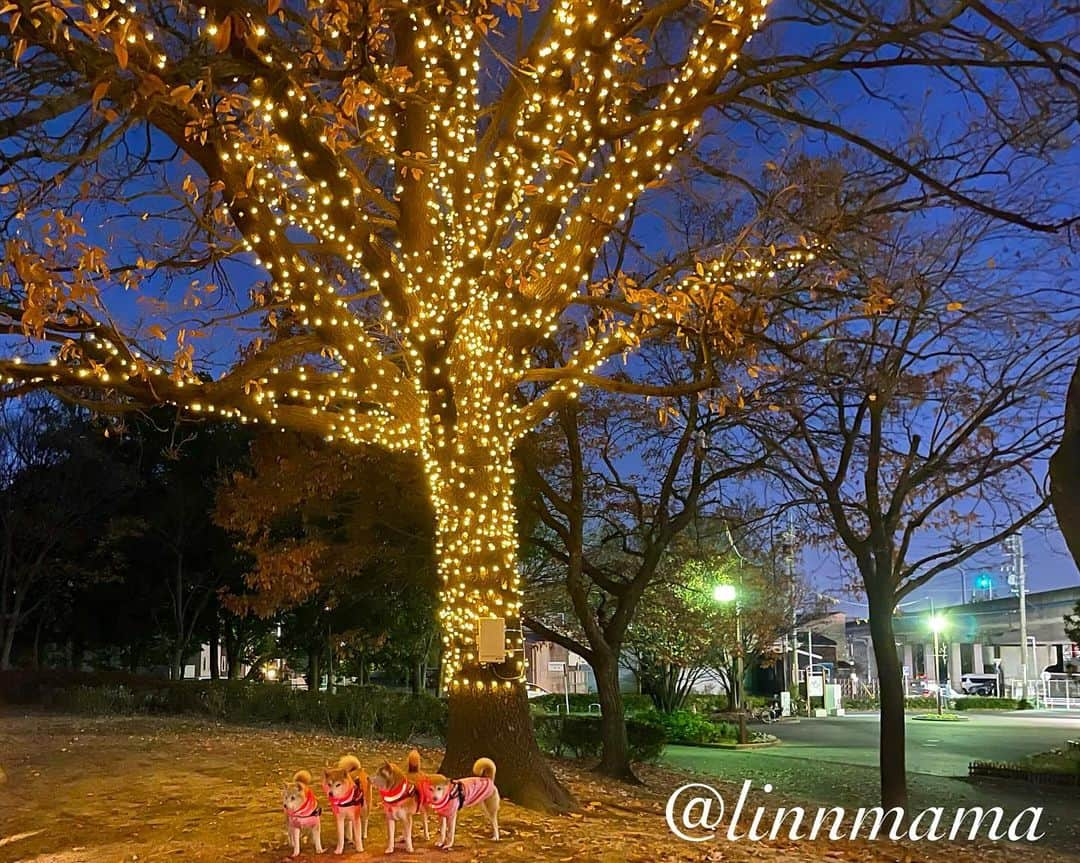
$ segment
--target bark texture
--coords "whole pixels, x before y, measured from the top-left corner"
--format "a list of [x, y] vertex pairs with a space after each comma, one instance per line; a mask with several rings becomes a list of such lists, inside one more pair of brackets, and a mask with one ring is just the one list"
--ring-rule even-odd
[[1065, 422], [1061, 444], [1050, 461], [1051, 496], [1058, 523], [1075, 562], [1080, 569], [1080, 362], [1078, 362], [1068, 393], [1065, 409]]
[[554, 812], [565, 812], [577, 808], [574, 799], [558, 781], [536, 743], [525, 691], [521, 685], [495, 692], [480, 693], [464, 689], [454, 691], [450, 696], [446, 754], [439, 770], [444, 775], [458, 777], [472, 775], [473, 762], [482, 755], [491, 758], [497, 766], [496, 783], [502, 796], [528, 808]]

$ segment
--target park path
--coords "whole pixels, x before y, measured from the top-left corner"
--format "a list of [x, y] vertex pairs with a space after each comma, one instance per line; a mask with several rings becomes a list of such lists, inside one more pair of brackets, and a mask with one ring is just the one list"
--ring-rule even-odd
[[[405, 747], [316, 734], [232, 726], [177, 719], [137, 717], [107, 719], [50, 714], [24, 714], [0, 711], [0, 765], [7, 777], [0, 787], [0, 863], [222, 863], [276, 863], [287, 859], [279, 805], [280, 785], [302, 766], [313, 770], [350, 750], [373, 769], [383, 758], [403, 759]], [[445, 854], [418, 842], [416, 854], [397, 853], [391, 858], [400, 861], [527, 861], [531, 863], [643, 863], [694, 861], [732, 863], [772, 860], [788, 863], [887, 863], [1043, 863], [1076, 859], [1037, 846], [962, 848], [925, 844], [910, 849], [890, 844], [803, 842], [693, 844], [675, 841], [662, 818], [668, 793], [688, 780], [684, 772], [644, 767], [645, 789], [599, 781], [571, 763], [558, 762], [555, 769], [583, 803], [582, 812], [560, 817], [546, 816], [506, 803], [502, 812], [503, 842], [490, 842], [479, 813], [468, 811], [459, 826], [457, 849]], [[375, 812], [366, 854], [346, 854], [349, 863], [380, 859], [385, 827]], [[331, 860], [332, 855], [315, 856], [306, 847], [300, 861]], [[425, 764], [437, 764], [439, 752], [424, 750]], [[334, 828], [328, 815], [324, 820], [324, 844]]]

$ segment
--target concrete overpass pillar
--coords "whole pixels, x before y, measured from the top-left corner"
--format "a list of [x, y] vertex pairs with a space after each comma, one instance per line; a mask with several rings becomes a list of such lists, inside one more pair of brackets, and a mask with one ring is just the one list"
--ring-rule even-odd
[[948, 666], [947, 671], [949, 684], [954, 689], [960, 689], [960, 682], [962, 674], [961, 645], [959, 642], [950, 642], [948, 646]]
[[973, 661], [972, 672], [976, 674], [980, 674], [984, 673], [984, 659], [983, 646], [980, 642], [973, 644]]

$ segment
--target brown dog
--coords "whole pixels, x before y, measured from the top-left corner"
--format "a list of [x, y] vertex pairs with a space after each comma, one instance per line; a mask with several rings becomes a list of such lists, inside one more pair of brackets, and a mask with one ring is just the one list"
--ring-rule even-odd
[[412, 835], [413, 819], [418, 813], [424, 816], [425, 833], [427, 837], [427, 812], [430, 807], [431, 779], [419, 771], [420, 763], [419, 753], [414, 750], [409, 753], [406, 772], [387, 760], [372, 777], [372, 784], [379, 789], [387, 822], [388, 842], [385, 853], [389, 854], [394, 852], [396, 826], [399, 821], [403, 823], [406, 850], [411, 853], [413, 849]]
[[493, 838], [496, 842], [500, 839], [498, 816], [501, 800], [494, 782], [496, 767], [490, 758], [480, 758], [474, 763], [473, 770], [474, 776], [451, 781], [444, 777], [432, 778], [432, 811], [441, 818], [440, 840], [435, 844], [445, 850], [452, 849], [455, 840], [457, 819], [462, 809], [478, 804], [493, 829]]
[[323, 769], [323, 789], [329, 800], [337, 824], [337, 837], [336, 854], [343, 853], [345, 841], [351, 837], [357, 851], [363, 851], [363, 840], [367, 837], [371, 797], [371, 782], [355, 756], [345, 755], [340, 758], [336, 767]]
[[303, 830], [310, 830], [315, 853], [322, 853], [320, 816], [321, 810], [311, 786], [312, 779], [309, 771], [301, 770], [295, 774], [292, 782], [285, 785], [282, 798], [288, 836], [292, 847], [292, 856], [296, 857], [300, 854], [301, 834]]

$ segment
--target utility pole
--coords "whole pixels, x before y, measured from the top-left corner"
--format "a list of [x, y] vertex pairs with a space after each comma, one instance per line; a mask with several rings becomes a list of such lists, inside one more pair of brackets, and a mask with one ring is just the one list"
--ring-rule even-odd
[[1019, 532], [1005, 538], [1003, 545], [1008, 558], [1006, 568], [1009, 584], [1013, 586], [1019, 598], [1021, 657], [1022, 699], [1026, 701], [1029, 695], [1029, 648], [1027, 630], [1026, 597], [1026, 570], [1022, 536]]
[[[792, 620], [792, 630], [790, 639], [791, 649], [791, 658], [789, 690], [794, 687], [797, 694], [798, 678], [798, 667], [797, 618], [795, 576], [795, 535], [792, 511], [788, 510], [788, 526], [785, 539], [785, 562], [788, 581]], [[788, 642], [785, 638], [785, 650]]]

